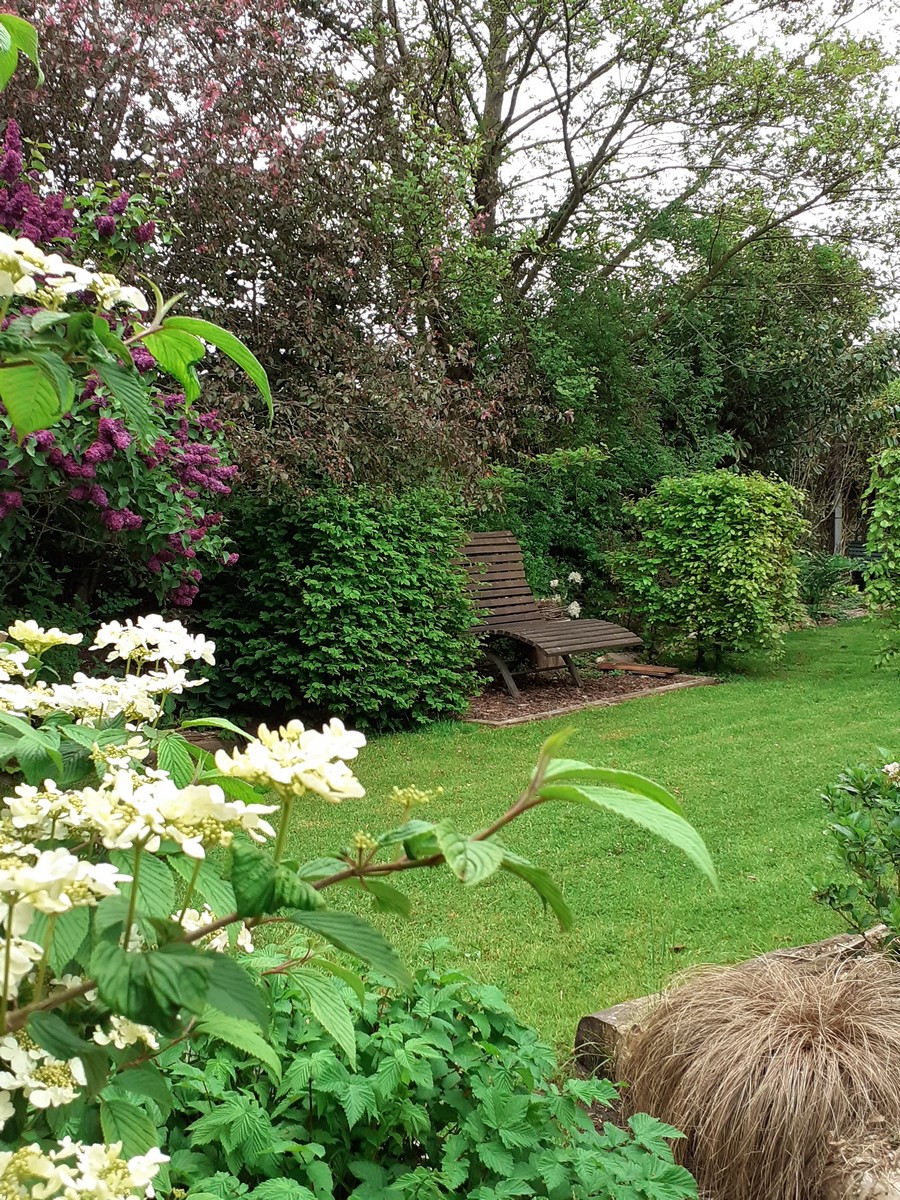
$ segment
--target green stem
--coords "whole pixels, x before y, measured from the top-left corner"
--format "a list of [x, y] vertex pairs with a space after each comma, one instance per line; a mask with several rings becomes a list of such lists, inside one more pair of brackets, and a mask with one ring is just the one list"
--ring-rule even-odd
[[198, 878], [203, 859], [196, 859], [193, 871], [178, 919], [178, 923], [182, 924]]
[[274, 852], [274, 857], [276, 862], [280, 862], [287, 834], [294, 801], [294, 796], [284, 798], [283, 803], [281, 821], [278, 832]]
[[15, 906], [15, 901], [9, 903], [5, 928], [5, 948], [3, 978], [3, 990], [2, 1003], [0, 1003], [0, 1036], [6, 1033], [8, 995], [11, 970], [12, 934], [13, 914]]
[[127, 951], [136, 908], [141, 856], [144, 848], [144, 843], [137, 842], [134, 846], [134, 859], [133, 876], [131, 884], [131, 891], [127, 916], [124, 932], [123, 948]]

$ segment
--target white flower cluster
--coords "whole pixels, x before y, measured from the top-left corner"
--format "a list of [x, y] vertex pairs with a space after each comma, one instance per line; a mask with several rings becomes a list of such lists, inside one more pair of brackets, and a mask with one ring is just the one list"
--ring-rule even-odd
[[[101, 779], [100, 786], [63, 791], [48, 779], [42, 788], [22, 784], [16, 787], [14, 796], [4, 799], [5, 809], [0, 810], [0, 822], [37, 840], [77, 831], [97, 837], [107, 849], [127, 850], [138, 844], [153, 853], [163, 837], [177, 842], [184, 853], [193, 858], [205, 858], [206, 848], [229, 845], [239, 827], [258, 843], [274, 836], [274, 829], [265, 818], [277, 810], [277, 806], [252, 803], [227, 798], [219, 785], [192, 784], [180, 789], [165, 771], [151, 769], [140, 772], [116, 758]], [[0, 895], [3, 891], [3, 864], [0, 860]], [[136, 748], [136, 755], [143, 754], [143, 748]]]
[[[213, 923], [218, 918], [208, 905], [204, 905], [203, 910], [188, 908], [181, 914], [173, 914], [172, 920], [180, 924], [186, 933], [192, 933]], [[225, 953], [230, 949], [228, 930], [224, 928], [201, 939], [200, 944], [206, 948]], [[251, 933], [245, 924], [241, 924], [236, 941], [236, 947], [246, 953], [251, 953], [255, 950]]]
[[0, 898], [14, 915], [13, 922], [7, 921], [13, 934], [19, 934], [29, 927], [35, 911], [50, 915], [57, 915], [76, 907], [96, 904], [102, 896], [116, 895], [118, 882], [130, 880], [130, 876], [121, 874], [112, 864], [91, 862], [77, 857], [63, 847], [41, 850], [31, 844], [8, 844], [0, 861]]
[[332, 802], [364, 796], [364, 789], [345, 762], [357, 756], [359, 749], [366, 744], [364, 735], [346, 729], [340, 720], [333, 718], [321, 731], [306, 729], [300, 721], [294, 720], [274, 731], [261, 724], [258, 730], [258, 740], [252, 741], [242, 750], [236, 750], [230, 755], [224, 750], [218, 750], [214, 760], [220, 773], [270, 788], [283, 797], [292, 798], [313, 792]]
[[884, 765], [883, 769], [883, 773], [887, 775], [891, 782], [895, 784], [900, 784], [900, 763], [895, 762]]
[[82, 634], [65, 634], [57, 629], [44, 630], [33, 621], [15, 621], [8, 632], [24, 649], [17, 649], [4, 642], [0, 651], [0, 710], [21, 718], [45, 718], [62, 713], [87, 726], [122, 716], [129, 722], [154, 722], [159, 716], [164, 698], [207, 682], [203, 679], [190, 679], [183, 664], [199, 659], [213, 665], [215, 644], [201, 635], [192, 635], [177, 621], [166, 622], [157, 614], [124, 623], [112, 622], [100, 628], [91, 650], [111, 648], [106, 661], [120, 659], [139, 668], [146, 663], [156, 664], [156, 669], [139, 674], [126, 673], [124, 677], [93, 678], [76, 671], [71, 683], [14, 682], [12, 676], [27, 677], [35, 672], [27, 666], [31, 655], [39, 655], [52, 646], [81, 644]]
[[58, 309], [66, 303], [72, 295], [89, 290], [96, 296], [101, 308], [108, 309], [121, 304], [143, 311], [148, 309], [148, 301], [139, 289], [124, 285], [112, 274], [91, 271], [66, 261], [58, 254], [47, 254], [27, 238], [14, 238], [4, 232], [0, 232], [0, 297], [25, 296], [49, 309]]
[[150, 1197], [154, 1195], [152, 1181], [168, 1157], [156, 1149], [129, 1159], [122, 1158], [122, 1143], [105, 1144], [83, 1144], [64, 1137], [56, 1150], [44, 1151], [36, 1144], [13, 1151], [0, 1151], [0, 1197], [6, 1200], [130, 1200], [134, 1197]]
[[0, 1039], [0, 1059], [5, 1065], [0, 1073], [0, 1123], [5, 1123], [14, 1113], [11, 1094], [16, 1091], [21, 1091], [31, 1106], [42, 1109], [70, 1104], [86, 1084], [86, 1077], [83, 1065], [79, 1057], [65, 1061], [59, 1060], [32, 1040], [23, 1030]]
[[118, 660], [140, 664], [163, 661], [179, 668], [189, 661], [202, 661], [214, 666], [215, 643], [205, 638], [202, 634], [191, 635], [178, 620], [166, 622], [161, 616], [153, 614], [123, 623], [116, 621], [101, 625], [90, 649], [97, 650], [112, 647], [106, 657], [107, 662]]
[[55, 627], [48, 630], [42, 629], [34, 619], [23, 621], [19, 619], [9, 626], [7, 631], [10, 637], [27, 651], [29, 655], [40, 656], [48, 649], [61, 645], [80, 645], [83, 640], [83, 634], [67, 634]]

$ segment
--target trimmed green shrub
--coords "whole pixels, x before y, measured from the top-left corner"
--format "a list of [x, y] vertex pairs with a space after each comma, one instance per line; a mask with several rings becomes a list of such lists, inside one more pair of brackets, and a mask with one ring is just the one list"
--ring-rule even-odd
[[813, 619], [831, 616], [840, 617], [851, 607], [860, 603], [861, 595], [851, 583], [852, 561], [843, 556], [835, 555], [820, 550], [802, 551], [798, 556], [798, 583], [799, 599]]
[[305, 710], [348, 718], [360, 726], [391, 726], [460, 714], [477, 683], [473, 668], [477, 646], [465, 633], [473, 620], [461, 577], [452, 561], [465, 537], [457, 504], [443, 492], [425, 489], [390, 495], [362, 488], [346, 493], [329, 489], [279, 502], [246, 498], [230, 512], [230, 530], [240, 553], [239, 587], [226, 577], [214, 583], [196, 606], [197, 623], [217, 642], [217, 666], [210, 671], [212, 701], [230, 711]]
[[632, 510], [641, 536], [639, 542], [611, 557], [613, 572], [633, 612], [654, 645], [665, 639], [696, 637], [698, 663], [709, 650], [719, 662], [723, 653], [757, 650], [779, 653], [783, 647], [782, 625], [796, 615], [798, 586], [795, 545], [805, 526], [799, 510], [803, 495], [789, 485], [754, 473], [740, 476], [724, 470], [682, 478], [662, 479], [651, 495], [635, 503]]
[[362, 997], [354, 997], [355, 1070], [309, 1010], [308, 995], [293, 975], [280, 973], [283, 956], [258, 949], [250, 965], [270, 971], [273, 1051], [263, 1070], [251, 1046], [226, 1032], [192, 1038], [189, 1053], [179, 1047], [166, 1064], [175, 1097], [164, 1150], [171, 1155], [171, 1182], [190, 1196], [283, 1200], [435, 1200], [463, 1197], [485, 1200], [532, 1196], [553, 1200], [686, 1200], [698, 1194], [689, 1172], [674, 1164], [669, 1140], [680, 1134], [644, 1113], [631, 1118], [623, 1130], [607, 1123], [597, 1130], [587, 1106], [609, 1106], [617, 1094], [607, 1080], [558, 1080], [554, 1055], [533, 1030], [518, 1021], [498, 988], [478, 984], [459, 971], [420, 970], [408, 995], [371, 985]]

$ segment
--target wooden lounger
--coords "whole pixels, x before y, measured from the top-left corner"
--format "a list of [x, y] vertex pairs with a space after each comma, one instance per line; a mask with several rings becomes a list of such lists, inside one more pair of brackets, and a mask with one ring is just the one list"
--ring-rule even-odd
[[[641, 646], [641, 637], [623, 627], [607, 621], [592, 619], [563, 620], [546, 618], [541, 613], [526, 579], [521, 548], [510, 531], [473, 534], [464, 549], [464, 565], [468, 575], [470, 594], [481, 618], [473, 632], [486, 640], [497, 637], [513, 638], [550, 656], [561, 657], [576, 686], [582, 687], [582, 680], [570, 656], [580, 652]], [[495, 651], [485, 650], [485, 656], [498, 670], [512, 698], [519, 701], [519, 692], [507, 663]]]

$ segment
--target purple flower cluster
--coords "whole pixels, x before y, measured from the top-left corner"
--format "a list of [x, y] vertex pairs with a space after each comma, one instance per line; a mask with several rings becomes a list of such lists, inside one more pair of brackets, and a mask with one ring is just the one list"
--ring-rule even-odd
[[23, 499], [21, 492], [14, 490], [5, 490], [0, 492], [0, 519], [3, 519], [15, 510], [22, 508]]
[[72, 238], [75, 209], [67, 206], [64, 193], [54, 193], [42, 198], [37, 191], [40, 179], [39, 172], [24, 172], [24, 157], [20, 129], [15, 119], [8, 119], [0, 164], [0, 178], [5, 186], [0, 187], [0, 227], [10, 232], [19, 232], [37, 244], [47, 244], [60, 239], [68, 240]]

